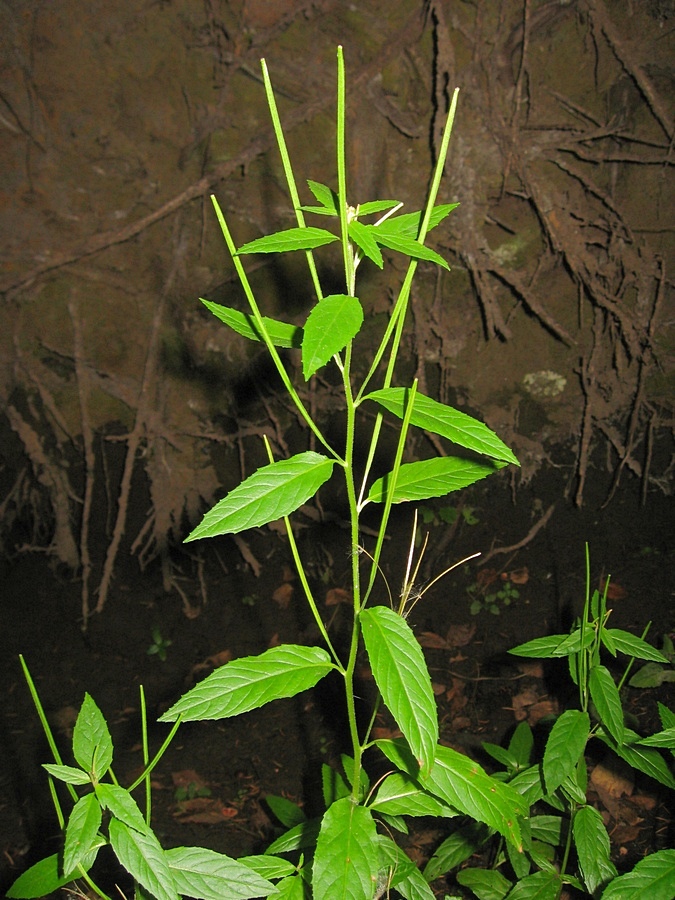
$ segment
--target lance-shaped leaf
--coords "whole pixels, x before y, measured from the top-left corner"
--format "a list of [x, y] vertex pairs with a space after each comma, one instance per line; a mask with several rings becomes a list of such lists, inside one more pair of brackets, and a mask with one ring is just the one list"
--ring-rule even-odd
[[[410, 423], [439, 435], [466, 449], [515, 465], [520, 465], [513, 452], [484, 423], [458, 410], [418, 393], [416, 395]], [[385, 388], [367, 395], [364, 399], [373, 400], [400, 419], [404, 417], [409, 392], [409, 388]]]
[[313, 895], [316, 900], [362, 900], [373, 896], [377, 883], [380, 855], [377, 843], [376, 825], [371, 813], [367, 808], [354, 804], [351, 798], [345, 798], [335, 802], [323, 816], [313, 864]]
[[624, 733], [624, 715], [619, 691], [609, 670], [605, 666], [597, 665], [591, 668], [589, 676], [589, 682], [591, 697], [602, 722], [607, 730], [618, 743], [623, 743]]
[[[497, 830], [520, 849], [522, 844], [518, 818], [527, 814], [528, 808], [522, 797], [508, 784], [500, 782], [488, 775], [478, 763], [450, 748], [437, 745], [435, 763], [428, 778], [419, 786], [441, 799], [448, 805]], [[418, 766], [405, 741], [399, 740], [381, 740], [376, 742], [389, 760], [413, 778], [417, 778]]]
[[211, 850], [197, 847], [180, 847], [165, 851], [165, 856], [179, 894], [203, 900], [221, 900], [226, 897], [230, 900], [247, 900], [267, 896], [275, 890], [273, 884], [244, 864], [225, 855]]
[[616, 876], [617, 871], [610, 859], [610, 839], [601, 815], [597, 810], [590, 806], [584, 806], [576, 812], [573, 821], [573, 833], [580, 869], [588, 892], [595, 896], [599, 888]]
[[358, 204], [358, 216], [365, 216], [388, 210], [402, 205], [400, 201], [394, 200], [381, 200], [379, 201], [366, 201], [368, 202]]
[[348, 224], [348, 231], [349, 237], [357, 246], [364, 256], [370, 258], [381, 270], [384, 264], [382, 254], [375, 239], [367, 227], [356, 219]]
[[[230, 327], [237, 333], [251, 340], [262, 341], [263, 337], [253, 316], [225, 306], [200, 298], [205, 307], [222, 322]], [[263, 323], [272, 343], [277, 347], [290, 348], [300, 348], [302, 340], [302, 329], [297, 326], [272, 319], [268, 317], [263, 317]]]
[[334, 667], [326, 651], [321, 648], [292, 645], [283, 645], [269, 649], [260, 655], [237, 659], [223, 665], [181, 697], [159, 720], [164, 722], [175, 721], [181, 713], [185, 721], [226, 718], [256, 709], [273, 700], [290, 697], [312, 687]]
[[140, 833], [113, 817], [109, 824], [109, 835], [112, 848], [123, 867], [151, 894], [158, 900], [179, 900], [177, 890], [163, 850], [153, 832]]
[[51, 764], [43, 764], [42, 767], [53, 777], [66, 783], [82, 785], [91, 784], [91, 778], [87, 773], [80, 769], [73, 767], [63, 765]]
[[425, 791], [420, 789], [419, 784], [409, 776], [400, 772], [394, 772], [389, 775], [379, 787], [376, 798], [368, 807], [373, 811], [395, 815], [454, 817], [458, 815], [458, 811], [447, 806], [434, 796]]
[[308, 450], [286, 460], [278, 461], [260, 468], [234, 489], [205, 515], [199, 526], [188, 536], [187, 541], [241, 531], [266, 524], [289, 514], [306, 502], [330, 476], [334, 462], [323, 455]]
[[671, 789], [675, 789], [675, 779], [662, 755], [656, 750], [646, 747], [637, 746], [636, 742], [641, 741], [641, 737], [630, 729], [625, 728], [624, 736], [625, 744], [621, 745], [617, 744], [600, 730], [596, 735], [619, 756], [635, 769], [645, 774]]
[[[518, 461], [512, 451], [483, 423], [468, 415], [436, 401], [418, 392], [415, 397], [410, 423], [425, 430], [439, 435], [465, 448], [504, 462], [519, 465]], [[376, 391], [367, 395], [366, 399], [371, 399], [398, 417], [402, 419], [405, 413], [409, 389], [403, 388], [389, 388]]]
[[385, 703], [405, 737], [418, 763], [422, 780], [428, 775], [434, 763], [436, 745], [438, 740], [438, 723], [436, 706], [430, 679], [421, 647], [404, 618], [387, 607], [381, 606], [363, 610], [360, 617], [364, 640], [374, 678]]
[[150, 830], [136, 802], [127, 790], [118, 785], [105, 783], [101, 783], [96, 786], [96, 795], [101, 806], [109, 811], [115, 817], [134, 830], [141, 832], [149, 832]]
[[335, 191], [323, 184], [312, 180], [308, 180], [307, 184], [315, 198], [321, 206], [319, 207], [309, 207], [303, 206], [302, 210], [315, 212], [320, 214], [337, 216], [339, 198]]
[[[64, 874], [61, 865], [61, 854], [54, 854], [39, 861], [23, 873], [12, 885], [7, 892], [6, 897], [18, 900], [29, 900], [29, 898], [41, 898], [56, 892], [59, 888], [73, 881], [80, 876], [80, 871], [70, 871]], [[81, 863], [85, 872], [89, 870], [94, 864], [99, 847], [98, 844]], [[101, 841], [101, 846], [105, 842]]]
[[[399, 216], [392, 216], [377, 226], [379, 232], [394, 234], [416, 239], [420, 229], [423, 216], [423, 210], [410, 213], [406, 213]], [[436, 227], [451, 212], [458, 207], [459, 203], [437, 205], [433, 208], [428, 228], [428, 232]]]
[[675, 881], [675, 849], [665, 849], [649, 855], [636, 864], [633, 870], [613, 880], [603, 892], [601, 900], [642, 900], [646, 895], [651, 900], [672, 900]]
[[[421, 500], [443, 496], [453, 491], [460, 490], [493, 473], [506, 464], [496, 461], [483, 463], [452, 457], [441, 457], [400, 465], [392, 499], [393, 504], [413, 500]], [[385, 502], [393, 473], [389, 473], [374, 482], [369, 491], [368, 499], [372, 502]]]
[[621, 629], [602, 629], [601, 635], [607, 634], [616, 650], [639, 659], [655, 661], [668, 664], [669, 660], [663, 654], [651, 645], [642, 639], [631, 634]]
[[336, 235], [324, 229], [308, 226], [291, 228], [259, 238], [245, 244], [237, 250], [237, 255], [241, 255], [253, 253], [270, 253], [303, 250], [311, 250], [338, 240]]
[[450, 267], [446, 260], [437, 253], [424, 245], [419, 243], [416, 239], [388, 231], [380, 231], [381, 226], [366, 225], [365, 228], [369, 230], [373, 238], [378, 244], [416, 259], [420, 259], [433, 262], [449, 270]]
[[95, 782], [104, 776], [111, 764], [113, 756], [113, 746], [110, 734], [105, 719], [90, 695], [86, 693], [73, 730], [73, 755], [80, 766], [86, 771], [90, 773]]
[[348, 344], [359, 331], [363, 322], [363, 311], [358, 298], [347, 295], [329, 295], [320, 300], [310, 313], [304, 327], [302, 346], [302, 356], [303, 374], [306, 380]]
[[544, 753], [543, 766], [544, 779], [548, 793], [552, 794], [574, 770], [579, 759], [584, 753], [590, 730], [590, 720], [588, 714], [579, 710], [566, 710], [555, 722], [547, 741]]
[[70, 814], [66, 830], [63, 859], [63, 871], [68, 872], [75, 871], [78, 865], [84, 861], [98, 841], [98, 832], [102, 819], [101, 807], [94, 793], [88, 793], [77, 801]]

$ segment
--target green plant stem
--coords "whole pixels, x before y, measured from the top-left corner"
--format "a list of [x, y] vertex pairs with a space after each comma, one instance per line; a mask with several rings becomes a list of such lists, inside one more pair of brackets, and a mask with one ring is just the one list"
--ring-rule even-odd
[[[147, 769], [149, 758], [147, 721], [147, 712], [146, 701], [143, 686], [139, 685], [141, 716], [142, 742], [142, 749], [144, 769]], [[146, 771], [145, 780], [145, 806], [146, 804], [145, 819], [146, 823], [149, 827], [151, 820], [152, 802], [151, 783], [150, 774]]]
[[336, 134], [338, 192], [338, 205], [340, 222], [341, 240], [347, 293], [353, 297], [355, 290], [355, 273], [353, 255], [351, 251], [348, 235], [348, 215], [346, 177], [345, 144], [346, 94], [344, 60], [342, 47], [338, 45], [337, 54], [338, 73], [337, 84], [337, 111]]
[[[287, 183], [297, 222], [299, 227], [305, 227], [305, 220], [297, 187], [277, 106], [265, 59], [261, 59], [262, 74], [267, 101]], [[317, 300], [321, 300], [323, 295], [312, 251], [308, 249], [305, 253]]]
[[179, 715], [172, 727], [171, 730], [152, 760], [145, 769], [133, 783], [126, 789], [130, 793], [134, 791], [146, 778], [148, 778], [165, 753], [174, 737], [182, 721], [182, 715]]

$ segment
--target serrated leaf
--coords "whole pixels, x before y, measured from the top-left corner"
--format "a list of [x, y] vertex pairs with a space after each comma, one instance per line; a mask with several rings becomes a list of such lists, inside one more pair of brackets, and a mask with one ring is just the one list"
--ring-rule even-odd
[[668, 664], [668, 660], [661, 652], [645, 641], [627, 632], [620, 629], [606, 629], [610, 636], [617, 650], [625, 654], [641, 659], [664, 663]]
[[325, 211], [333, 215], [338, 215], [338, 207], [339, 199], [337, 193], [329, 187], [321, 183], [311, 180], [307, 180], [308, 187], [318, 202], [323, 207]]
[[265, 851], [266, 854], [286, 853], [296, 850], [308, 850], [315, 846], [321, 826], [321, 818], [314, 818], [298, 825], [288, 831], [275, 840]]
[[371, 235], [377, 243], [390, 249], [413, 258], [435, 263], [449, 271], [450, 267], [447, 261], [435, 251], [420, 243], [416, 239], [392, 232], [381, 230], [382, 226], [367, 225], [363, 226], [370, 231]]
[[373, 676], [385, 703], [408, 742], [420, 768], [420, 775], [423, 780], [429, 773], [434, 762], [435, 750], [438, 739], [438, 723], [436, 705], [430, 678], [422, 650], [412, 631], [403, 617], [387, 607], [381, 606], [363, 610], [360, 617], [363, 636]]
[[488, 742], [482, 742], [482, 749], [491, 757], [508, 769], [518, 770], [518, 760], [510, 751], [498, 745]]
[[348, 233], [350, 238], [357, 246], [365, 257], [369, 258], [382, 270], [384, 263], [382, 254], [375, 240], [367, 227], [358, 221], [354, 220], [348, 224]]
[[[495, 472], [503, 465], [498, 462], [481, 463], [455, 457], [440, 457], [400, 465], [393, 494], [392, 503], [419, 501], [435, 497], [444, 496], [454, 491], [460, 490]], [[392, 472], [374, 482], [369, 491], [368, 499], [372, 502], [384, 502], [388, 494]]]
[[[75, 880], [80, 874], [79, 870], [62, 874], [60, 854], [54, 854], [41, 860], [33, 865], [20, 876], [7, 891], [6, 897], [15, 900], [32, 900], [44, 897], [56, 891], [61, 887]], [[94, 864], [99, 847], [97, 845], [82, 862], [82, 867], [86, 873]]]
[[509, 895], [509, 900], [559, 900], [562, 885], [562, 880], [556, 872], [540, 871], [519, 880]]
[[453, 817], [458, 815], [457, 810], [449, 807], [432, 795], [425, 791], [420, 789], [418, 783], [404, 773], [394, 772], [385, 779], [380, 786], [376, 797], [369, 807], [372, 811], [392, 815], [426, 816], [443, 817]]
[[331, 475], [334, 462], [326, 457], [313, 451], [306, 451], [288, 459], [275, 462], [260, 468], [234, 489], [204, 516], [202, 521], [187, 538], [185, 542], [230, 533], [235, 533], [275, 521], [289, 514], [306, 502]]
[[[462, 447], [504, 462], [519, 465], [518, 461], [512, 451], [483, 423], [464, 413], [417, 392], [415, 396], [411, 418], [411, 424], [443, 437]], [[370, 393], [364, 399], [373, 400], [399, 418], [403, 418], [407, 404], [410, 389], [402, 388], [387, 388]]]
[[327, 808], [338, 799], [349, 796], [351, 792], [349, 787], [343, 777], [336, 769], [323, 763], [322, 768], [322, 790], [324, 803]]
[[509, 881], [497, 870], [488, 870], [476, 868], [468, 868], [459, 872], [455, 877], [459, 884], [470, 889], [480, 900], [503, 900], [514, 885]]
[[291, 828], [306, 821], [307, 818], [303, 810], [295, 803], [282, 796], [267, 794], [265, 797], [265, 802], [282, 825], [287, 828]]
[[196, 847], [180, 847], [168, 850], [164, 854], [170, 871], [179, 894], [202, 900], [221, 900], [226, 897], [230, 900], [248, 900], [252, 898], [265, 897], [274, 891], [274, 885], [246, 865], [225, 855], [208, 849]]
[[556, 634], [534, 639], [517, 646], [508, 651], [510, 654], [530, 658], [553, 658], [558, 648], [568, 637], [568, 635], [562, 634]]
[[272, 855], [254, 855], [239, 858], [239, 862], [246, 866], [265, 879], [275, 879], [285, 877], [293, 874], [296, 870], [296, 866], [289, 861]]
[[573, 773], [580, 757], [584, 752], [590, 731], [590, 720], [588, 714], [579, 710], [567, 710], [556, 720], [550, 733], [545, 748], [543, 762], [543, 772], [547, 791], [550, 795], [560, 786], [565, 779]]
[[[200, 298], [206, 308], [221, 321], [242, 336], [258, 342], [263, 341], [263, 337], [252, 314], [246, 313]], [[300, 348], [302, 340], [302, 328], [267, 317], [262, 317], [263, 323], [272, 343], [277, 347], [288, 348]]]
[[597, 890], [616, 876], [617, 871], [610, 859], [610, 840], [602, 817], [598, 811], [590, 806], [584, 806], [575, 813], [573, 821], [573, 835], [580, 869], [586, 888], [590, 894], [595, 895]]
[[328, 295], [318, 302], [309, 315], [304, 327], [302, 345], [302, 357], [303, 377], [307, 380], [350, 342], [359, 331], [363, 322], [363, 311], [358, 298], [347, 295]]
[[671, 728], [661, 731], [645, 738], [641, 738], [639, 742], [642, 746], [659, 747], [667, 749], [671, 749], [675, 748], [675, 727], [671, 727]]
[[518, 724], [509, 742], [508, 751], [513, 754], [517, 761], [518, 767], [529, 766], [534, 740], [531, 727], [525, 720]]
[[109, 824], [109, 835], [112, 848], [122, 866], [148, 891], [158, 900], [178, 900], [178, 895], [173, 877], [162, 849], [153, 833], [142, 833], [131, 828], [113, 816]]
[[[508, 784], [504, 784], [489, 776], [478, 763], [448, 747], [438, 745], [436, 749], [436, 760], [429, 776], [420, 787], [440, 798], [447, 804], [500, 832], [518, 848], [522, 846], [518, 817], [527, 814], [527, 807], [516, 791]], [[414, 779], [417, 775], [417, 764], [405, 741], [399, 740], [383, 740], [376, 742], [387, 758]]]
[[90, 784], [91, 780], [89, 775], [82, 770], [71, 766], [52, 764], [43, 764], [42, 766], [50, 775], [59, 780], [66, 783], [81, 785]]
[[80, 863], [85, 859], [97, 842], [97, 837], [102, 818], [101, 807], [94, 793], [89, 793], [79, 799], [71, 811], [66, 828], [63, 862], [63, 870], [67, 872], [75, 871]]
[[637, 863], [632, 871], [613, 880], [604, 891], [602, 895], [602, 900], [643, 900], [646, 893], [650, 900], [672, 900], [675, 895], [675, 850], [667, 849], [654, 853]]
[[670, 788], [675, 790], [675, 780], [664, 759], [658, 751], [647, 747], [642, 747], [633, 742], [641, 740], [640, 736], [626, 727], [624, 737], [626, 743], [619, 745], [602, 732], [598, 731], [597, 736], [619, 756], [627, 762], [635, 769], [652, 778], [658, 782]]
[[182, 714], [184, 721], [227, 718], [256, 709], [273, 700], [291, 697], [312, 687], [334, 667], [327, 652], [321, 648], [295, 645], [282, 645], [270, 649], [259, 655], [236, 659], [221, 666], [179, 699], [159, 720], [165, 722], [174, 721]]
[[378, 880], [379, 858], [375, 821], [367, 808], [354, 804], [350, 797], [335, 802], [324, 814], [314, 856], [312, 885], [315, 900], [361, 900], [372, 897]]
[[534, 839], [554, 847], [560, 846], [562, 839], [562, 829], [563, 821], [561, 817], [550, 815], [541, 815], [537, 816], [533, 816], [529, 821], [532, 840]]
[[442, 842], [436, 850], [424, 869], [424, 878], [430, 882], [452, 870], [471, 857], [489, 838], [493, 832], [482, 823], [476, 822], [470, 822], [461, 826]]
[[592, 700], [603, 724], [607, 730], [618, 743], [623, 743], [624, 735], [624, 718], [621, 700], [618, 689], [608, 669], [602, 665], [591, 666], [589, 677], [589, 685]]
[[149, 832], [150, 830], [136, 802], [127, 790], [118, 785], [104, 783], [100, 783], [95, 787], [96, 795], [101, 806], [110, 811], [113, 816], [138, 832]]
[[327, 230], [309, 226], [295, 227], [259, 238], [245, 244], [237, 250], [237, 255], [243, 255], [253, 253], [272, 253], [314, 249], [338, 240], [337, 236]]
[[368, 202], [358, 204], [358, 216], [364, 216], [381, 212], [391, 209], [400, 205], [400, 201], [394, 200], [381, 200], [379, 201], [366, 201]]
[[423, 875], [417, 868], [413, 868], [411, 872], [400, 880], [395, 882], [395, 891], [405, 900], [435, 900], [435, 895]]
[[[417, 239], [423, 218], [423, 211], [410, 212], [397, 216], [391, 216], [377, 227], [381, 231]], [[459, 203], [443, 204], [434, 207], [431, 214], [428, 231], [433, 229], [457, 207]]]
[[528, 768], [516, 775], [509, 783], [524, 799], [528, 806], [532, 806], [536, 802], [545, 796], [545, 789], [542, 779], [541, 767], [537, 765]]
[[113, 746], [110, 734], [105, 719], [91, 696], [86, 693], [73, 730], [73, 754], [79, 765], [97, 781], [103, 777], [112, 763], [113, 753]]
[[293, 874], [295, 875], [286, 877], [277, 883], [275, 891], [270, 896], [271, 900], [310, 900], [309, 889], [305, 879], [299, 874]]

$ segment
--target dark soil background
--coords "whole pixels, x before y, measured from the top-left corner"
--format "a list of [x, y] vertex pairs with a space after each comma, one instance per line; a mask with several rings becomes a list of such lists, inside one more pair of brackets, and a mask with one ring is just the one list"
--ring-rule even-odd
[[[268, 63], [303, 199], [305, 178], [334, 184], [335, 46], [346, 48], [350, 203], [396, 197], [409, 212], [422, 206], [451, 90], [460, 86], [460, 106], [439, 201], [462, 204], [434, 233], [433, 245], [453, 266], [449, 274], [421, 263], [397, 382], [417, 376], [422, 391], [484, 420], [516, 452], [522, 466], [423, 509], [429, 537], [422, 582], [469, 554], [482, 552], [425, 593], [410, 619], [430, 661], [444, 740], [487, 763], [480, 742], [499, 742], [523, 718], [535, 726], [574, 701], [563, 670], [520, 664], [505, 651], [525, 639], [569, 628], [585, 597], [585, 543], [590, 544], [593, 586], [611, 574], [612, 622], [655, 643], [675, 631], [673, 512], [675, 343], [673, 339], [675, 12], [672, 0], [501, 0], [493, 3], [393, 0], [179, 0], [100, 2], [22, 0], [0, 5], [0, 664], [4, 702], [0, 728], [0, 891], [33, 862], [60, 846], [42, 763], [50, 760], [18, 663], [23, 653], [64, 752], [85, 690], [93, 696], [111, 724], [117, 777], [128, 784], [140, 767], [139, 685], [146, 689], [155, 749], [167, 733], [154, 719], [214, 666], [280, 642], [317, 640], [293, 574], [286, 539], [278, 529], [180, 546], [203, 512], [264, 460], [263, 434], [279, 458], [307, 448], [308, 438], [255, 346], [220, 326], [197, 301], [199, 296], [244, 308], [212, 211], [208, 193], [217, 194], [238, 244], [293, 223], [261, 84], [260, 57]], [[235, 855], [262, 849], [276, 829], [263, 798], [275, 792], [314, 808], [320, 764], [338, 759], [344, 737], [339, 699], [329, 687], [230, 722], [184, 726], [154, 775], [154, 824], [165, 845], [200, 844]], [[593, 799], [606, 818], [618, 867], [628, 869], [646, 853], [675, 843], [670, 799], [638, 776], [636, 781], [599, 755], [591, 757]], [[339, 641], [350, 565], [341, 497], [329, 487], [297, 517], [299, 539], [329, 627]], [[313, 302], [302, 259], [291, 253], [282, 260], [251, 260], [250, 277], [266, 314], [301, 324]], [[355, 358], [367, 359], [404, 274], [400, 258], [390, 253], [382, 273], [364, 265], [360, 291], [367, 317]], [[413, 509], [398, 510], [385, 556], [385, 573], [396, 597], [411, 537]], [[657, 700], [674, 707], [673, 684], [625, 690], [625, 706], [644, 730], [657, 729]], [[329, 370], [300, 389], [322, 424], [337, 421], [341, 403]], [[416, 822], [406, 849], [422, 863], [444, 836], [444, 825]], [[513, 602], [471, 614], [471, 602], [509, 585]], [[338, 283], [339, 259], [319, 256], [324, 288]], [[422, 437], [408, 447], [411, 457], [453, 452]], [[285, 360], [300, 382], [297, 352]]]

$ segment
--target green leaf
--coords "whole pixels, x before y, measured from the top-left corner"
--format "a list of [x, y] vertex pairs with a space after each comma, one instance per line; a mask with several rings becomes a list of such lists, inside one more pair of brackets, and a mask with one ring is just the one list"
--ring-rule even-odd
[[562, 885], [561, 877], [556, 873], [548, 871], [540, 871], [519, 880], [509, 895], [509, 900], [559, 900]]
[[[246, 313], [200, 298], [205, 307], [222, 322], [239, 334], [251, 340], [258, 341], [263, 341], [263, 337], [252, 314]], [[300, 348], [303, 334], [302, 328], [266, 317], [262, 317], [264, 325], [272, 343], [276, 346], [286, 348]]]
[[295, 696], [299, 692], [311, 688], [334, 667], [327, 652], [320, 647], [305, 647], [297, 645], [284, 645], [272, 648], [257, 656], [244, 657], [225, 664], [217, 669], [176, 702], [158, 721], [175, 721], [181, 714], [185, 721], [228, 718], [256, 709], [273, 700]]
[[554, 847], [560, 846], [562, 841], [562, 829], [563, 821], [560, 816], [546, 815], [533, 816], [529, 821], [532, 838]]
[[[435, 900], [435, 895], [423, 875], [417, 868], [413, 868], [406, 876], [399, 881], [394, 881], [395, 891], [405, 900]], [[386, 893], [381, 896], [387, 897]]]
[[376, 242], [381, 245], [410, 257], [436, 263], [449, 271], [450, 267], [446, 260], [437, 253], [419, 242], [414, 238], [408, 237], [387, 231], [381, 230], [382, 226], [367, 225], [363, 226], [368, 229]]
[[494, 759], [508, 769], [517, 771], [519, 767], [517, 758], [508, 750], [498, 745], [488, 742], [482, 742], [482, 749]]
[[[519, 848], [522, 844], [517, 818], [527, 814], [527, 808], [522, 799], [511, 786], [488, 776], [478, 763], [448, 747], [438, 745], [436, 749], [436, 760], [429, 776], [420, 787], [440, 798], [448, 805], [497, 830]], [[388, 759], [413, 778], [417, 776], [417, 764], [405, 742], [400, 740], [375, 741]]]
[[281, 796], [267, 794], [265, 797], [265, 802], [282, 825], [288, 828], [291, 828], [307, 820], [305, 813], [297, 804]]
[[388, 210], [400, 205], [400, 202], [396, 200], [382, 200], [378, 201], [368, 201], [358, 205], [358, 216], [364, 216], [381, 212]]
[[360, 617], [365, 645], [375, 681], [384, 701], [407, 740], [419, 766], [422, 779], [426, 778], [433, 766], [436, 746], [438, 739], [438, 721], [435, 700], [422, 649], [404, 618], [387, 607], [379, 606], [363, 610]]
[[378, 880], [379, 856], [375, 822], [369, 810], [362, 806], [354, 804], [350, 797], [335, 802], [323, 816], [313, 864], [313, 893], [315, 900], [361, 900], [372, 897]]
[[597, 810], [590, 806], [584, 806], [575, 813], [573, 824], [573, 834], [580, 869], [586, 888], [590, 894], [595, 895], [597, 890], [616, 876], [617, 871], [610, 859], [610, 840], [601, 815]]
[[393, 772], [380, 785], [375, 799], [368, 807], [375, 812], [396, 815], [449, 817], [458, 816], [457, 810], [450, 808], [428, 792], [421, 790], [418, 784], [409, 776], [403, 773]]
[[333, 767], [322, 763], [322, 790], [325, 807], [328, 807], [337, 800], [350, 795], [350, 788], [340, 773]]
[[529, 807], [545, 796], [545, 788], [542, 781], [541, 766], [535, 765], [521, 772], [508, 782], [524, 799]]
[[136, 802], [127, 790], [118, 785], [103, 783], [99, 783], [95, 788], [97, 798], [101, 806], [111, 812], [113, 816], [137, 831], [146, 833], [150, 830]]
[[265, 897], [274, 891], [274, 885], [246, 865], [227, 856], [208, 849], [196, 847], [181, 847], [165, 851], [164, 855], [179, 894], [202, 900], [221, 900], [226, 897], [230, 900], [248, 900], [252, 898]]
[[662, 664], [654, 662], [648, 662], [633, 675], [629, 681], [630, 687], [643, 688], [652, 688], [657, 687], [666, 682], [675, 682], [675, 669], [665, 669]]
[[382, 270], [384, 263], [381, 251], [371, 233], [366, 226], [354, 219], [348, 226], [348, 231], [349, 237], [357, 246], [361, 251], [364, 256], [370, 259]]
[[297, 850], [306, 850], [314, 847], [317, 840], [321, 825], [321, 819], [315, 818], [299, 824], [282, 835], [278, 838], [265, 850], [265, 854], [270, 854], [285, 853]]
[[[44, 897], [51, 894], [80, 876], [79, 870], [61, 874], [60, 854], [55, 854], [42, 860], [33, 865], [20, 876], [12, 885], [6, 893], [6, 898], [16, 898], [16, 900], [31, 900]], [[82, 867], [86, 872], [93, 866], [99, 847], [95, 846], [89, 856], [82, 861]]]
[[470, 822], [461, 826], [442, 842], [431, 857], [424, 870], [424, 878], [430, 882], [456, 868], [473, 855], [488, 839], [493, 832], [483, 824], [478, 822]]
[[309, 900], [309, 893], [307, 884], [301, 874], [294, 874], [293, 876], [285, 877], [276, 885], [276, 889], [270, 896], [271, 900]]
[[205, 515], [201, 523], [187, 538], [186, 542], [202, 538], [238, 532], [275, 521], [289, 514], [306, 502], [331, 475], [334, 462], [321, 454], [307, 450], [290, 458], [261, 467], [233, 490]]
[[78, 865], [83, 862], [97, 842], [98, 831], [100, 827], [102, 818], [101, 807], [94, 793], [88, 793], [77, 801], [70, 814], [66, 829], [63, 862], [63, 870], [67, 872], [75, 871]]
[[325, 211], [333, 215], [338, 215], [338, 207], [339, 199], [337, 193], [327, 186], [316, 181], [308, 180], [307, 183], [310, 190], [319, 204], [323, 207]]
[[624, 738], [628, 743], [621, 745], [617, 744], [601, 731], [596, 735], [619, 756], [631, 765], [634, 769], [638, 770], [671, 789], [675, 789], [675, 780], [664, 759], [658, 751], [648, 747], [644, 748], [632, 743], [641, 740], [640, 736], [626, 727]]
[[337, 236], [326, 230], [309, 226], [295, 227], [259, 238], [245, 244], [237, 250], [237, 255], [241, 255], [253, 253], [271, 253], [301, 250], [311, 250], [338, 240]]
[[278, 857], [264, 854], [266, 855], [259, 855], [240, 857], [238, 861], [255, 872], [264, 879], [276, 879], [292, 875], [296, 870], [296, 866], [289, 861]]
[[329, 295], [320, 300], [310, 313], [304, 327], [302, 346], [303, 377], [307, 380], [350, 342], [359, 331], [363, 322], [363, 311], [358, 298], [347, 295]]
[[104, 776], [111, 764], [113, 756], [113, 745], [105, 719], [90, 695], [86, 693], [73, 730], [73, 754], [80, 767], [92, 775], [93, 780], [98, 781]]
[[508, 750], [517, 759], [518, 768], [529, 766], [530, 759], [534, 743], [534, 740], [531, 727], [526, 721], [522, 721], [516, 728], [510, 740]]
[[112, 848], [122, 866], [150, 893], [158, 900], [178, 900], [178, 895], [173, 877], [168, 865], [164, 852], [152, 832], [144, 833], [139, 832], [114, 817], [109, 822], [109, 835]]
[[396, 886], [398, 891], [398, 885], [414, 871], [418, 871], [416, 865], [394, 841], [390, 836], [378, 834], [377, 839], [379, 854], [379, 864], [378, 885], [386, 884], [389, 889]]
[[675, 895], [675, 850], [667, 849], [654, 853], [637, 863], [633, 871], [614, 879], [603, 892], [601, 900], [643, 900], [646, 893], [650, 900], [672, 900]]
[[509, 654], [530, 658], [554, 658], [558, 648], [568, 637], [568, 635], [562, 634], [556, 634], [534, 639], [509, 650]]
[[645, 641], [640, 638], [620, 629], [604, 629], [608, 632], [618, 651], [633, 657], [640, 659], [664, 663], [670, 662], [661, 652]]
[[481, 900], [502, 900], [509, 892], [513, 886], [501, 873], [495, 870], [487, 870], [476, 868], [468, 868], [457, 873], [456, 879], [460, 885], [467, 887]]
[[[498, 463], [480, 463], [454, 457], [441, 457], [400, 465], [392, 502], [397, 503], [413, 500], [423, 500], [444, 495], [462, 489], [495, 472], [502, 466]], [[385, 501], [392, 472], [377, 480], [371, 486], [368, 497], [369, 501], [378, 503]]]
[[590, 731], [590, 721], [587, 713], [577, 710], [566, 710], [555, 722], [547, 741], [543, 761], [543, 772], [547, 790], [549, 794], [556, 790], [568, 776], [572, 774], [580, 757], [584, 752]]
[[[518, 461], [512, 451], [483, 423], [468, 415], [417, 392], [415, 396], [411, 419], [411, 424], [444, 437], [462, 447], [504, 462], [519, 465]], [[364, 399], [373, 400], [402, 420], [406, 408], [409, 388], [387, 388], [370, 393]]]
[[[379, 231], [414, 238], [418, 237], [423, 217], [423, 211], [418, 211], [390, 217], [377, 226]], [[459, 203], [436, 205], [432, 211], [428, 228], [428, 232], [436, 227], [451, 212], [458, 207]]]
[[50, 764], [43, 764], [42, 766], [50, 775], [59, 780], [66, 783], [81, 785], [90, 784], [91, 780], [89, 775], [81, 769], [64, 765]]
[[610, 672], [606, 667], [599, 665], [590, 667], [589, 682], [591, 697], [602, 722], [606, 729], [618, 743], [623, 743], [624, 735], [624, 718], [621, 700], [618, 689]]

